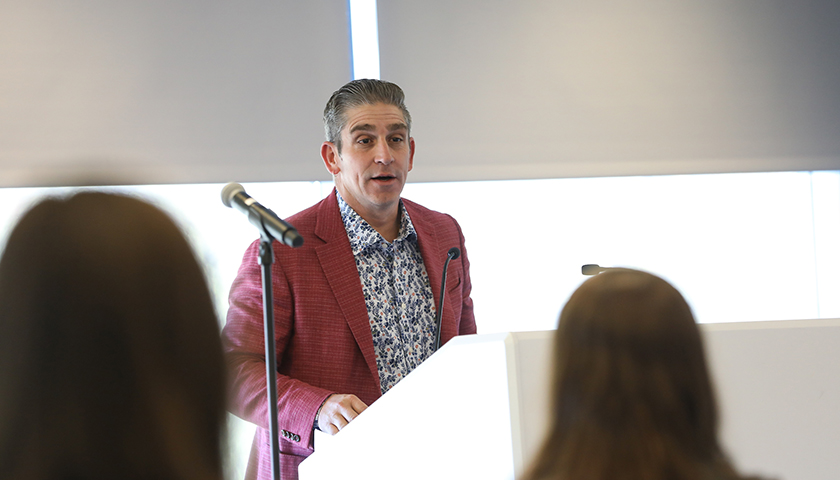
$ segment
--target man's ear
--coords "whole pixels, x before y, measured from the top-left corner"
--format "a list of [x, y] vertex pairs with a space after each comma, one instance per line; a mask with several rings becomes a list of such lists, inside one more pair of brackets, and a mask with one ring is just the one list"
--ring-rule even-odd
[[337, 148], [334, 143], [325, 141], [321, 147], [321, 155], [326, 168], [333, 176], [340, 172], [340, 168], [338, 164], [339, 156]]
[[410, 149], [409, 166], [408, 171], [411, 171], [413, 168], [413, 160], [415, 152], [415, 141], [413, 137], [409, 137], [409, 145]]

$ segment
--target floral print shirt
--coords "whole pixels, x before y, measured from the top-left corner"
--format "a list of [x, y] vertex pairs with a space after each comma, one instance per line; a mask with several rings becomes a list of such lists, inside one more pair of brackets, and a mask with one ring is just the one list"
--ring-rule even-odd
[[432, 354], [435, 335], [435, 307], [431, 286], [418, 245], [416, 232], [409, 216], [401, 202], [400, 207], [401, 226], [397, 238], [390, 244], [380, 234], [348, 205], [341, 196], [337, 195], [341, 216], [346, 229], [361, 281], [373, 340], [382, 394], [386, 392]]

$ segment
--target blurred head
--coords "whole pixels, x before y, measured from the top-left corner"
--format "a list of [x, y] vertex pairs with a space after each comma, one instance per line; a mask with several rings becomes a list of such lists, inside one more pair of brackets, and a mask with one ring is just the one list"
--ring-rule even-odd
[[403, 117], [403, 121], [407, 128], [406, 134], [410, 137], [411, 117], [404, 102], [404, 93], [398, 85], [390, 82], [374, 79], [360, 79], [349, 82], [333, 93], [328, 101], [324, 111], [324, 124], [326, 141], [335, 144], [339, 154], [342, 150], [342, 132], [347, 122], [347, 110], [366, 105], [384, 104], [393, 106], [398, 108]]
[[0, 478], [156, 478], [161, 479], [222, 478], [220, 451], [225, 417], [224, 369], [217, 320], [202, 269], [180, 230], [166, 214], [142, 200], [114, 194], [87, 192], [64, 198], [44, 199], [25, 214], [11, 233], [0, 263]]
[[699, 331], [688, 305], [679, 292], [663, 279], [640, 271], [618, 269], [608, 271], [585, 281], [571, 297], [562, 311], [555, 339], [554, 370], [551, 405], [554, 417], [545, 449], [535, 467], [537, 478], [635, 479], [696, 478], [707, 468], [717, 469], [723, 462], [717, 439], [717, 410]]

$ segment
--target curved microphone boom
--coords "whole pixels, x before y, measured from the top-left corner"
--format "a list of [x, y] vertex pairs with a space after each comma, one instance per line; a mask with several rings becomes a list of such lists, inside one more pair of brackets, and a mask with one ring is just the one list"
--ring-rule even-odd
[[221, 193], [222, 202], [225, 206], [236, 209], [247, 215], [250, 222], [263, 233], [292, 248], [300, 247], [303, 243], [303, 238], [294, 227], [281, 219], [271, 210], [263, 206], [245, 192], [244, 187], [238, 183], [231, 182], [224, 187]]
[[433, 352], [436, 352], [440, 348], [440, 343], [442, 320], [442, 316], [445, 294], [446, 281], [448, 266], [451, 260], [456, 259], [460, 256], [460, 250], [456, 247], [452, 247], [447, 254], [447, 258], [444, 265], [438, 306], [435, 323], [436, 323], [436, 328], [434, 348]]

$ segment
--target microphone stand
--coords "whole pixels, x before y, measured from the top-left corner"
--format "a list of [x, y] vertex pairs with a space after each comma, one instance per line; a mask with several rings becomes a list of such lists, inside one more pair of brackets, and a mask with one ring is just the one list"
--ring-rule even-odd
[[294, 248], [299, 247], [303, 244], [303, 239], [293, 227], [277, 217], [271, 210], [265, 208], [245, 193], [241, 185], [231, 182], [222, 189], [222, 201], [225, 206], [238, 209], [247, 215], [251, 223], [257, 227], [260, 233], [260, 241], [258, 262], [261, 266], [266, 370], [266, 379], [269, 423], [271, 476], [273, 480], [280, 480], [278, 426], [278, 396], [276, 380], [277, 374], [276, 343], [274, 325], [273, 292], [271, 269], [274, 262], [273, 242], [275, 238], [271, 232], [275, 232], [280, 238], [282, 243]]
[[259, 262], [261, 266], [262, 276], [264, 327], [266, 366], [266, 378], [269, 413], [270, 459], [272, 476], [273, 480], [280, 480], [278, 429], [278, 397], [276, 381], [277, 370], [276, 353], [276, 343], [274, 329], [273, 294], [271, 268], [274, 262], [273, 248], [272, 243], [274, 239], [266, 230], [262, 228], [259, 255]]

